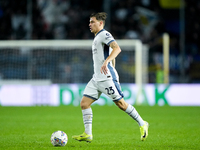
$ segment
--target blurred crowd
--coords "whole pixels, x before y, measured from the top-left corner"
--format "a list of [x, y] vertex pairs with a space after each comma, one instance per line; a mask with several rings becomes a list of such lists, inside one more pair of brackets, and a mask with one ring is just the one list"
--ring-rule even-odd
[[184, 28], [184, 45], [185, 47], [184, 60], [185, 83], [200, 82], [200, 55], [200, 44], [199, 40], [200, 30], [200, 17], [197, 16], [200, 12], [200, 0], [185, 0], [185, 7], [184, 11], [185, 21], [184, 25], [181, 29], [180, 12], [181, 0], [108, 0], [110, 1], [102, 0], [95, 1], [93, 0], [22, 0], [17, 1], [9, 0], [0, 0], [0, 40], [10, 40], [33, 39], [93, 39], [93, 34], [91, 34], [88, 27], [89, 21], [89, 17], [92, 12], [106, 11], [109, 15], [106, 24], [105, 28], [109, 30], [116, 39], [141, 39], [143, 43], [149, 45], [149, 83], [156, 83], [156, 74], [161, 68], [163, 59], [162, 52], [162, 36], [166, 31], [170, 36], [170, 82], [179, 83], [181, 74], [181, 48], [180, 39], [181, 32]]

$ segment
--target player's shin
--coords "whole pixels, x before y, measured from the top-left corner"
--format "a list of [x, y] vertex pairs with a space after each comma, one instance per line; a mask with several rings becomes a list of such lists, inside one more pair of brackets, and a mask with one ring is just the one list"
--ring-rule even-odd
[[144, 125], [144, 121], [143, 120], [137, 111], [133, 106], [129, 104], [126, 110], [125, 111], [128, 115], [132, 117], [139, 125], [139, 126], [143, 126]]
[[93, 109], [90, 108], [82, 110], [83, 120], [85, 129], [85, 133], [89, 135], [92, 135], [92, 121], [93, 115], [92, 110]]

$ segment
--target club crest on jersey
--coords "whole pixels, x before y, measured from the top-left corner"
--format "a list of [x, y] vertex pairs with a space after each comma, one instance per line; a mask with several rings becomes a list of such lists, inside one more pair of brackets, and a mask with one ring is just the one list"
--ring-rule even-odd
[[105, 39], [113, 38], [112, 37], [112, 35], [108, 33], [106, 33], [106, 38]]

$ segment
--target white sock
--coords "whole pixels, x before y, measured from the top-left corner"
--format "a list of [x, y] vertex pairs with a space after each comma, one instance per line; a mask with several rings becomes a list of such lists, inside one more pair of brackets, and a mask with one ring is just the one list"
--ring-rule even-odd
[[93, 115], [92, 110], [93, 109], [90, 108], [82, 110], [83, 120], [85, 129], [85, 133], [89, 135], [92, 135], [92, 121]]
[[129, 104], [126, 110], [125, 111], [128, 115], [132, 117], [135, 121], [138, 121], [136, 122], [140, 125], [138, 126], [143, 126], [144, 125], [144, 121], [143, 120], [136, 110], [133, 106]]

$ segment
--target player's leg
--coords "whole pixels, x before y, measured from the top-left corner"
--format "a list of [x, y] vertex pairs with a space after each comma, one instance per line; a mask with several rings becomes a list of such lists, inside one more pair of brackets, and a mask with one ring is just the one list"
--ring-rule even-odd
[[99, 98], [100, 94], [96, 88], [95, 83], [92, 79], [87, 85], [84, 91], [84, 95], [82, 99], [80, 104], [82, 111], [83, 121], [85, 129], [84, 133], [80, 135], [76, 135], [71, 137], [76, 140], [81, 141], [91, 142], [93, 138], [92, 133], [92, 124], [93, 114], [91, 106], [92, 103]]
[[135, 108], [131, 105], [125, 102], [123, 98], [122, 99], [118, 101], [114, 101], [117, 106], [122, 110], [124, 111], [136, 121], [138, 121], [136, 122], [140, 125], [138, 126], [143, 126], [144, 125], [144, 121], [143, 120]]
[[148, 132], [148, 123], [144, 121], [143, 120], [135, 108], [131, 105], [125, 102], [123, 98], [123, 93], [121, 89], [120, 83], [118, 81], [114, 80], [107, 80], [103, 82], [99, 82], [99, 84], [98, 84], [102, 92], [106, 94], [107, 96], [111, 98], [120, 109], [124, 111], [135, 120], [139, 124], [140, 128], [141, 136], [141, 140], [145, 140], [147, 138]]
[[101, 88], [99, 89], [103, 90], [101, 91], [111, 98], [120, 109], [124, 111], [128, 114], [135, 120], [138, 122], [139, 126], [143, 126], [145, 124], [143, 120], [138, 113], [135, 108], [131, 105], [125, 102], [123, 98], [123, 93], [121, 89], [120, 83], [116, 80], [107, 80], [103, 82], [99, 82], [99, 86], [101, 86]]
[[93, 115], [91, 107], [90, 108], [91, 104], [95, 101], [94, 100], [88, 97], [84, 96], [83, 97], [81, 101], [81, 105], [83, 120], [84, 125], [85, 129], [84, 133], [80, 135], [75, 135], [71, 137], [76, 140], [81, 141], [91, 142], [93, 138], [92, 133], [92, 121]]
[[135, 108], [131, 105], [125, 102], [123, 98], [122, 99], [118, 101], [114, 101], [117, 106], [122, 110], [124, 111], [136, 121], [140, 127], [141, 136], [141, 140], [143, 141], [147, 138], [148, 134], [148, 126], [149, 126], [148, 122], [144, 121], [139, 114]]
[[91, 106], [90, 108], [91, 104], [95, 101], [94, 100], [88, 97], [84, 96], [83, 97], [81, 101], [81, 105], [82, 111], [83, 121], [85, 129], [85, 133], [89, 135], [92, 135], [92, 124], [93, 114]]

